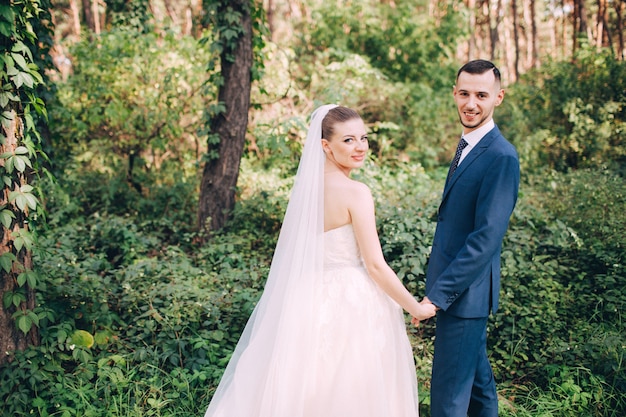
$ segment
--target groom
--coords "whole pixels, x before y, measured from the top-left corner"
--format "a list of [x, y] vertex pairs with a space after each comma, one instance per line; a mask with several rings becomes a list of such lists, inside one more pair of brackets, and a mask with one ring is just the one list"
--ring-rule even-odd
[[426, 282], [426, 296], [422, 302], [434, 304], [437, 308], [435, 348], [431, 386], [431, 417], [498, 417], [498, 401], [493, 373], [487, 357], [486, 340], [487, 317], [497, 311], [500, 283], [500, 262], [501, 244], [517, 199], [520, 174], [516, 150], [502, 135], [493, 120], [494, 109], [501, 104], [504, 97], [499, 70], [490, 61], [477, 60], [466, 63], [458, 72], [453, 94], [464, 132], [448, 175], [438, 213], [438, 221], [428, 266]]

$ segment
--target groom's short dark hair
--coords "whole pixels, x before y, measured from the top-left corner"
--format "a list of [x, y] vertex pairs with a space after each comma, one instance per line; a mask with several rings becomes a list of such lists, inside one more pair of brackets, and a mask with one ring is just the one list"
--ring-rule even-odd
[[459, 69], [457, 73], [457, 79], [462, 72], [466, 72], [470, 74], [482, 74], [490, 70], [492, 70], [494, 74], [495, 78], [498, 83], [501, 82], [501, 76], [500, 72], [496, 66], [491, 61], [481, 59], [477, 59], [468, 62]]

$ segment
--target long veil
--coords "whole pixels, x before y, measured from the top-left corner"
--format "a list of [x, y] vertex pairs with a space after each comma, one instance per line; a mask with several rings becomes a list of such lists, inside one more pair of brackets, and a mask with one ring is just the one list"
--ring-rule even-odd
[[313, 299], [316, 285], [323, 271], [324, 195], [323, 190], [325, 157], [321, 143], [321, 124], [328, 111], [337, 105], [324, 105], [313, 111], [303, 151], [264, 291], [245, 328], [204, 417], [247, 417], [251, 416], [282, 417], [302, 417], [307, 406], [308, 385], [316, 378], [315, 369], [307, 369], [318, 336], [310, 322], [317, 316]]

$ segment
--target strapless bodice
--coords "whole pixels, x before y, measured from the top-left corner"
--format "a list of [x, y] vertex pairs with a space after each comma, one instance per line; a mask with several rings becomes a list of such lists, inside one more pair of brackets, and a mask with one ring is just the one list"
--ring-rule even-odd
[[347, 224], [328, 231], [324, 233], [324, 266], [325, 270], [346, 267], [362, 266], [362, 259], [354, 233], [352, 224]]

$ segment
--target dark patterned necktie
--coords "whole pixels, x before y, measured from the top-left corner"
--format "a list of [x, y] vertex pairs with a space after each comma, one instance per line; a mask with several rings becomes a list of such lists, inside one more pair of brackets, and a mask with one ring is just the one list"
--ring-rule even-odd
[[468, 144], [468, 142], [463, 138], [461, 138], [457, 147], [457, 149], [453, 160], [450, 168], [449, 177], [451, 177], [455, 171], [458, 166], [461, 156], [462, 152], [464, 149]]

